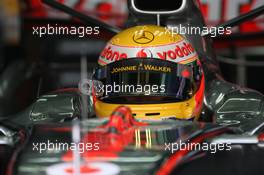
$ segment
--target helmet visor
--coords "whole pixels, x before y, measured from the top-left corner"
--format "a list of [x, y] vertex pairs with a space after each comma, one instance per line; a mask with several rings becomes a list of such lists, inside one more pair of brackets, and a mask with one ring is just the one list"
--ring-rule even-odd
[[200, 79], [196, 74], [196, 66], [179, 64], [158, 59], [148, 58], [133, 58], [131, 59], [121, 60], [107, 65], [96, 70], [94, 78], [102, 82], [104, 91], [101, 100], [113, 103], [127, 103], [131, 104], [148, 103], [172, 102], [179, 101], [184, 101], [192, 97], [196, 90], [197, 82], [195, 79]]

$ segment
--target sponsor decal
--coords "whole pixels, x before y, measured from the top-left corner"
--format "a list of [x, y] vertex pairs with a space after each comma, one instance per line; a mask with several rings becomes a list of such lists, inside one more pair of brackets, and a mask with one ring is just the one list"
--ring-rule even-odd
[[154, 39], [155, 38], [153, 33], [149, 31], [145, 31], [141, 30], [143, 31], [135, 32], [135, 34], [133, 36], [133, 41], [138, 44], [146, 44], [151, 43]]
[[186, 44], [184, 41], [183, 46], [176, 45], [175, 49], [170, 49], [166, 51], [161, 52], [157, 52], [158, 57], [165, 60], [168, 58], [173, 60], [177, 58], [180, 58], [188, 56], [194, 52], [194, 48], [190, 45], [192, 44]]
[[167, 73], [169, 72], [170, 73], [171, 72], [171, 68], [170, 67], [160, 66], [146, 65], [142, 66], [144, 67], [144, 70], [149, 71], [155, 71]]
[[160, 59], [169, 61], [177, 63], [182, 62], [187, 63], [196, 59], [197, 55], [197, 54], [191, 44], [186, 41], [183, 41], [179, 42], [166, 45], [164, 45], [156, 47], [150, 47], [143, 49], [141, 48], [143, 47], [131, 47], [117, 46], [112, 44], [108, 44], [101, 54], [99, 60], [99, 64], [104, 65], [117, 61], [124, 59], [140, 57], [141, 58], [147, 58]]
[[137, 70], [144, 71], [154, 71], [166, 73], [171, 73], [172, 71], [173, 70], [169, 67], [163, 66], [156, 66], [147, 64], [145, 65], [141, 64], [137, 66], [126, 66], [114, 68], [111, 70], [111, 74], [122, 72], [139, 71]]
[[138, 70], [137, 67], [138, 66], [127, 66], [123, 67], [114, 68], [111, 70], [111, 74], [116, 73], [123, 72], [134, 71]]
[[148, 58], [153, 57], [153, 56], [152, 52], [148, 49], [141, 49], [136, 55], [137, 57], [142, 58]]
[[[128, 57], [127, 53], [123, 52], [119, 52], [116, 48], [116, 46], [112, 46], [114, 45], [110, 46], [109, 46], [105, 48], [100, 56], [101, 57], [110, 62], [116, 61], [127, 58]], [[115, 49], [112, 49], [113, 48]]]

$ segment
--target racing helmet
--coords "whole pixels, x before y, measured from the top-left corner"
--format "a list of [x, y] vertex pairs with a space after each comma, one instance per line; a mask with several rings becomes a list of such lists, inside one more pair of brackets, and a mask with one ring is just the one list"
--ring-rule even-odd
[[121, 32], [112, 38], [101, 53], [98, 62], [98, 66], [95, 71], [93, 76], [95, 93], [93, 93], [94, 105], [95, 112], [98, 117], [109, 117], [114, 110], [119, 106], [127, 106], [131, 108], [134, 117], [138, 119], [151, 120], [176, 119], [189, 120], [198, 119], [202, 106], [204, 91], [204, 81], [203, 72], [196, 52], [191, 43], [187, 41], [185, 37], [179, 34], [174, 33], [166, 28], [153, 25], [146, 25], [129, 28]]

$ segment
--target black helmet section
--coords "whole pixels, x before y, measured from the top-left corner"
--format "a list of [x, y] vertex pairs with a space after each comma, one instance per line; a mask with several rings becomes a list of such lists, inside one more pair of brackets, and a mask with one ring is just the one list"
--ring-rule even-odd
[[139, 0], [133, 0], [134, 2], [135, 7], [140, 10], [147, 11], [158, 11], [156, 12], [163, 11], [173, 11], [177, 10], [181, 8], [185, 0], [165, 0], [165, 2], [163, 1], [152, 1], [151, 3], [147, 1]]

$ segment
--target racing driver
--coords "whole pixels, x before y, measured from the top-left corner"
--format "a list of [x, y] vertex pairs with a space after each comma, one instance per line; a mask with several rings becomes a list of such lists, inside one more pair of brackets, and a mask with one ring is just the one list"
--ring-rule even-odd
[[143, 26], [138, 26], [126, 29], [115, 36], [109, 41], [99, 57], [97, 70], [96, 68], [93, 78], [96, 83], [94, 83], [93, 103], [96, 115], [99, 117], [109, 117], [113, 110], [121, 105], [127, 106], [131, 108], [134, 117], [138, 119], [151, 120], [179, 119], [182, 120], [198, 120], [201, 111], [204, 93], [204, 78], [200, 63], [196, 52], [191, 43], [186, 40], [184, 36], [171, 32], [163, 27], [152, 25], [147, 25]]

